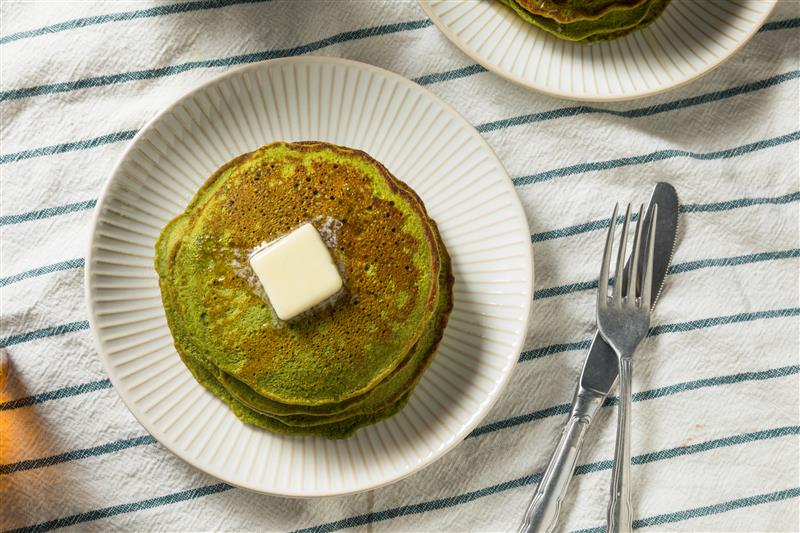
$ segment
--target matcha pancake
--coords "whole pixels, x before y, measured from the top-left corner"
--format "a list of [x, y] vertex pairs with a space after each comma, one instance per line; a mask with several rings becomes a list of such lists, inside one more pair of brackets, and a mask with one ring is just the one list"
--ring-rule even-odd
[[291, 426], [282, 423], [272, 417], [264, 415], [249, 408], [231, 396], [228, 392], [210, 372], [194, 358], [184, 357], [184, 362], [195, 378], [216, 396], [229, 406], [236, 416], [244, 422], [281, 434], [318, 436], [330, 439], [340, 439], [349, 437], [354, 431], [360, 427], [378, 422], [395, 414], [404, 407], [411, 395], [407, 394], [398, 401], [382, 411], [354, 417], [339, 422], [306, 428]]
[[[158, 239], [156, 261], [165, 308], [177, 349], [189, 366], [201, 367], [220, 386], [217, 376], [228, 375], [267, 400], [287, 406], [332, 406], [358, 397], [378, 386], [409, 358], [438, 312], [440, 262], [437, 241], [421, 202], [390, 175], [384, 167], [364, 153], [322, 143], [275, 143], [229, 162], [205, 183], [183, 214], [171, 222]], [[345, 278], [345, 292], [335, 303], [287, 322], [279, 321], [245, 267], [249, 251], [282, 235], [308, 220], [328, 239], [328, 245]]]
[[[189, 357], [194, 358], [196, 363], [201, 365], [219, 381], [233, 396], [254, 409], [265, 414], [272, 415], [310, 414], [327, 415], [348, 410], [356, 402], [363, 403], [366, 393], [341, 402], [317, 405], [284, 404], [269, 398], [263, 397], [243, 382], [220, 370], [204, 358], [200, 350], [192, 350], [194, 343], [186, 342], [181, 356], [185, 359]], [[447, 290], [440, 291], [437, 312], [442, 309], [441, 301], [445, 296], [449, 299], [452, 291], [452, 275], [449, 268], [449, 257], [438, 237], [437, 231], [437, 247], [440, 251], [439, 256], [447, 268], [440, 270], [439, 287]], [[407, 366], [418, 351], [423, 339], [421, 338], [409, 352], [405, 359], [392, 374], [378, 385], [385, 385], [390, 378]], [[179, 330], [182, 316], [178, 315], [174, 317], [174, 329]], [[426, 329], [427, 336], [423, 335], [425, 339], [430, 338], [431, 321]]]
[[378, 422], [396, 413], [408, 402], [409, 393], [394, 404], [380, 411], [349, 418], [347, 420], [306, 428], [291, 426], [282, 423], [271, 416], [265, 415], [248, 407], [233, 397], [226, 388], [222, 386], [218, 379], [219, 372], [201, 362], [204, 358], [195, 345], [189, 342], [182, 344], [181, 358], [196, 380], [229, 406], [235, 415], [244, 422], [278, 433], [290, 435], [304, 435], [317, 436], [330, 439], [339, 439], [349, 437], [357, 428]]
[[520, 0], [499, 0], [513, 9], [522, 19], [559, 38], [572, 41], [591, 42], [615, 39], [647, 26], [662, 13], [669, 0], [646, 0], [631, 8], [609, 10], [601, 17], [591, 20], [579, 20], [568, 23], [562, 23], [553, 19], [531, 13], [524, 8]]
[[438, 239], [440, 258], [442, 267], [438, 280], [440, 288], [435, 320], [432, 320], [413, 350], [410, 358], [373, 389], [363, 395], [339, 404], [325, 413], [315, 409], [314, 413], [283, 415], [274, 412], [274, 403], [266, 402], [251, 389], [224, 374], [218, 379], [231, 396], [246, 406], [262, 414], [272, 417], [288, 426], [316, 426], [340, 421], [356, 415], [362, 415], [377, 411], [381, 411], [400, 399], [414, 387], [431, 361], [443, 333], [452, 305], [452, 287], [453, 281], [449, 257], [442, 243]]
[[562, 23], [569, 23], [582, 20], [596, 20], [611, 12], [625, 10], [639, 6], [648, 0], [517, 0], [520, 6], [529, 13], [540, 16]]

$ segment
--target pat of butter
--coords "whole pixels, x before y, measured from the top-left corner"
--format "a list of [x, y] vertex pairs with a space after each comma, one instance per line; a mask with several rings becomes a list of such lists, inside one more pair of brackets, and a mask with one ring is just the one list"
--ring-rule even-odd
[[268, 298], [280, 319], [288, 320], [318, 305], [338, 292], [343, 286], [341, 277], [326, 246], [317, 230], [310, 224], [306, 224], [251, 255], [249, 261], [252, 268], [264, 288]]

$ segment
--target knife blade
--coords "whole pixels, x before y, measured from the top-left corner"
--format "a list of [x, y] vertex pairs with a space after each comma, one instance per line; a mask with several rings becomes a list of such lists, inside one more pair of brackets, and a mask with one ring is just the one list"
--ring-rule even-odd
[[[555, 527], [560, 509], [577, 462], [585, 435], [594, 416], [614, 386], [618, 376], [617, 355], [596, 331], [580, 376], [573, 399], [570, 417], [534, 495], [527, 509], [518, 532], [551, 532]], [[667, 182], [657, 182], [650, 198], [650, 205], [657, 204], [658, 208], [655, 237], [652, 280], [653, 308], [658, 301], [677, 241], [679, 202], [675, 188]], [[651, 221], [651, 210], [647, 208], [643, 229], [649, 228]], [[639, 273], [638, 280], [643, 279], [644, 257], [643, 253], [638, 265]], [[631, 267], [629, 257], [624, 275], [627, 279]], [[644, 250], [649, 245], [645, 237]]]

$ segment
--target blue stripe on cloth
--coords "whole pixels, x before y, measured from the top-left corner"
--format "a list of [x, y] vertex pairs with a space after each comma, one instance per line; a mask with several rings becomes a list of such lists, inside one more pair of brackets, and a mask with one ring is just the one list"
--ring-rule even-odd
[[[698, 517], [708, 516], [742, 508], [795, 498], [800, 496], [800, 487], [732, 500], [716, 504], [670, 513], [661, 514], [646, 518], [634, 520], [632, 525], [634, 529], [687, 520]], [[598, 527], [575, 530], [570, 533], [606, 533], [606, 528], [598, 525]]]
[[788, 258], [800, 257], [800, 249], [789, 249], [780, 251], [766, 252], [721, 258], [707, 259], [693, 261], [689, 261], [672, 265], [668, 269], [667, 273], [670, 274], [682, 273], [703, 268], [735, 266], [759, 262], [777, 260]]
[[9, 474], [22, 471], [46, 467], [61, 463], [112, 453], [134, 447], [153, 444], [157, 442], [152, 436], [148, 435], [131, 438], [118, 440], [113, 442], [89, 448], [71, 451], [56, 455], [6, 464], [0, 464], [0, 475]]
[[[800, 373], [800, 365], [793, 365], [762, 371], [748, 372], [702, 379], [685, 382], [635, 393], [631, 396], [634, 402], [646, 401], [676, 394], [683, 392], [705, 388], [751, 381], [758, 381], [783, 377]], [[478, 427], [469, 434], [467, 438], [473, 438], [485, 434], [517, 426], [541, 419], [569, 413], [571, 405], [566, 403], [496, 421]], [[608, 397], [604, 403], [604, 407], [610, 407], [618, 404], [618, 397]]]
[[641, 165], [663, 160], [684, 157], [699, 160], [712, 160], [727, 159], [800, 140], [800, 131], [795, 131], [787, 134], [727, 149], [711, 152], [694, 152], [685, 150], [673, 149], [661, 150], [642, 155], [596, 162], [581, 163], [511, 179], [515, 186], [527, 185], [552, 180], [559, 177], [618, 168], [628, 166]]
[[[458, 495], [351, 517], [337, 521], [297, 530], [292, 533], [330, 532], [414, 514], [461, 505], [488, 496], [516, 488], [537, 483], [541, 478], [541, 474], [537, 473]], [[232, 489], [230, 485], [219, 483], [146, 500], [99, 509], [12, 530], [15, 533], [41, 532], [110, 517], [117, 515], [176, 503], [226, 491]], [[694, 445], [688, 453], [699, 453], [707, 450], [780, 437], [786, 434], [797, 434], [798, 427], [794, 426], [788, 429], [784, 427], [718, 439]], [[680, 453], [681, 447], [675, 451], [669, 450], [632, 458], [637, 464], [668, 459], [672, 454], [685, 455]], [[578, 466], [592, 471], [592, 464]], [[603, 460], [599, 469], [608, 462]]]
[[58, 271], [61, 271], [76, 268], [82, 268], [84, 265], [84, 258], [76, 258], [40, 267], [9, 276], [0, 278], [0, 287], [2, 287], [19, 281], [39, 276]]
[[795, 28], [800, 27], [800, 18], [792, 18], [765, 23], [758, 31], [759, 33], [761, 32], [779, 30]]
[[690, 509], [677, 512], [663, 514], [636, 520], [632, 524], [634, 529], [656, 525], [686, 520], [702, 516], [707, 516], [721, 513], [737, 509], [779, 501], [792, 498], [796, 498], [800, 496], [800, 488], [793, 488], [791, 489], [783, 490], [729, 501], [718, 504]]
[[800, 200], [800, 192], [794, 192], [782, 196], [774, 197], [764, 197], [748, 198], [729, 201], [701, 204], [684, 204], [680, 206], [680, 213], [714, 212], [729, 210], [733, 208], [750, 207], [748, 206], [771, 204], [784, 204], [794, 202]]
[[21, 160], [57, 154], [67, 152], [91, 149], [106, 144], [114, 143], [132, 139], [139, 130], [126, 130], [88, 139], [48, 146], [21, 151], [3, 155], [0, 155], [0, 164], [4, 164], [16, 162]]
[[[706, 378], [634, 393], [632, 394], [633, 401], [645, 401], [675, 394], [681, 392], [716, 386], [732, 384], [748, 381], [757, 381], [788, 376], [800, 373], [800, 365], [791, 365], [762, 371], [745, 372], [724, 376]], [[618, 405], [618, 398], [612, 397], [606, 400], [604, 406]]]
[[[768, 439], [800, 434], [800, 426], [786, 426], [767, 430], [744, 434], [726, 438], [713, 440], [644, 454], [631, 458], [631, 464], [636, 465], [644, 464], [702, 452], [709, 450]], [[613, 460], [605, 460], [577, 466], [575, 470], [575, 475], [581, 475], [613, 469]]]
[[271, 59], [305, 54], [325, 48], [335, 44], [378, 36], [427, 28], [433, 24], [428, 18], [410, 21], [376, 26], [343, 32], [332, 36], [309, 43], [288, 48], [268, 50], [222, 58], [194, 61], [161, 67], [93, 77], [76, 80], [8, 90], [0, 92], [0, 101], [13, 100], [47, 94], [66, 92], [95, 87], [127, 83], [134, 81], [171, 76], [195, 69], [225, 67], [256, 62]]
[[0, 45], [17, 40], [52, 34], [64, 31], [113, 22], [124, 21], [142, 18], [154, 17], [200, 10], [215, 9], [240, 4], [264, 3], [271, 0], [208, 0], [169, 4], [146, 9], [112, 13], [101, 15], [70, 20], [30, 30], [13, 33], [0, 38]]
[[[307, 528], [295, 530], [291, 533], [329, 533], [343, 529], [366, 525], [403, 516], [425, 513], [429, 511], [458, 506], [487, 496], [523, 486], [537, 483], [541, 478], [541, 472], [455, 496], [408, 505], [351, 517]], [[708, 450], [796, 434], [800, 431], [799, 426], [777, 428], [699, 443], [690, 447], [681, 447], [630, 458], [633, 464], [640, 464], [663, 460], [677, 456], [698, 453]], [[579, 465], [576, 469], [576, 476], [601, 470], [610, 470], [612, 461], [600, 461], [602, 462]], [[686, 449], [686, 453], [680, 452]]]
[[50, 327], [13, 335], [0, 339], [0, 347], [3, 347], [48, 337], [55, 336], [77, 331], [89, 329], [89, 325], [88, 321], [78, 321]]
[[522, 362], [547, 356], [553, 354], [576, 350], [584, 350], [589, 348], [591, 344], [591, 339], [568, 343], [563, 343], [555, 344], [531, 350], [521, 352], [518, 362]]
[[447, 71], [420, 76], [411, 80], [420, 85], [427, 85], [457, 79], [474, 75], [479, 73], [488, 72], [483, 66], [476, 64], [468, 66]]
[[533, 299], [536, 300], [559, 296], [575, 292], [597, 288], [598, 284], [597, 280], [587, 281], [579, 282], [558, 286], [541, 289], [534, 291]]
[[529, 423], [538, 420], [560, 415], [567, 414], [570, 412], [571, 404], [564, 403], [535, 411], [495, 421], [477, 427], [465, 438], [473, 438], [505, 429]]
[[[723, 325], [766, 319], [780, 318], [800, 315], [800, 308], [785, 308], [779, 309], [735, 314], [669, 324], [663, 324], [651, 327], [648, 333], [649, 337], [656, 336], [667, 333], [685, 332]], [[588, 349], [591, 344], [591, 339], [567, 343], [560, 343], [521, 352], [519, 362], [535, 359], [558, 353], [575, 350]]]
[[[786, 426], [767, 430], [754, 432], [727, 438], [708, 441], [655, 452], [642, 454], [631, 458], [631, 463], [635, 465], [645, 464], [658, 461], [702, 452], [723, 447], [792, 435], [800, 435], [800, 426]], [[604, 469], [612, 469], [613, 461], [603, 462]], [[586, 473], [597, 471], [602, 468], [586, 468]], [[577, 470], [576, 473], [583, 473]]]
[[768, 78], [718, 91], [703, 94], [691, 97], [649, 106], [620, 111], [616, 110], [589, 106], [576, 106], [517, 116], [480, 124], [475, 127], [481, 133], [489, 132], [515, 126], [586, 114], [602, 114], [625, 118], [640, 118], [721, 100], [747, 93], [762, 90], [800, 77], [800, 70], [795, 70]]
[[[787, 194], [775, 197], [767, 197], [745, 198], [726, 201], [702, 204], [682, 204], [679, 208], [679, 213], [717, 212], [759, 205], [777, 205], [800, 201], [800, 191]], [[530, 240], [534, 243], [608, 228], [610, 217], [567, 227], [532, 234]], [[624, 217], [620, 216], [617, 223], [621, 225]]]
[[132, 503], [124, 504], [72, 515], [29, 526], [6, 531], [5, 533], [39, 533], [55, 529], [106, 518], [121, 514], [129, 513], [190, 500], [226, 491], [235, 488], [222, 482], [193, 489], [186, 490], [159, 497], [153, 498]]
[[[711, 93], [704, 94], [690, 98], [678, 100], [626, 112], [591, 108], [593, 112], [601, 112], [630, 118], [644, 116], [725, 99], [749, 92], [764, 89], [800, 77], [800, 71], [793, 71], [769, 78]], [[0, 164], [72, 151], [90, 149], [101, 145], [131, 139], [138, 130], [127, 130], [104, 135], [96, 138], [31, 149], [0, 156]], [[570, 108], [564, 108], [504, 119], [475, 126], [480, 132], [492, 131], [530, 122], [573, 116], [584, 112], [574, 112], [578, 109], [584, 109], [584, 106]], [[423, 85], [465, 77], [485, 70], [477, 64], [467, 67], [421, 76], [412, 80]]]
[[10, 410], [40, 404], [45, 402], [74, 396], [111, 388], [111, 383], [109, 379], [105, 379], [72, 386], [65, 387], [45, 392], [0, 403], [0, 411]]
[[705, 328], [757, 320], [764, 319], [791, 317], [800, 315], [800, 308], [796, 307], [794, 308], [789, 308], [742, 313], [737, 314], [670, 324], [662, 324], [650, 328], [647, 336], [651, 337], [667, 333], [686, 332]]
[[345, 519], [296, 530], [291, 533], [327, 533], [393, 519], [399, 517], [423, 513], [462, 505], [487, 496], [502, 492], [537, 483], [541, 480], [542, 474], [537, 473], [465, 493], [454, 496], [431, 500], [415, 504], [406, 505], [361, 515], [352, 516]]
[[[779, 251], [755, 253], [746, 255], [704, 259], [672, 264], [667, 271], [667, 275], [687, 272], [705, 268], [736, 266], [761, 262], [800, 257], [800, 248]], [[574, 283], [537, 290], [534, 293], [534, 299], [541, 299], [559, 296], [575, 292], [597, 288], [597, 280]]]
[[0, 216], [0, 226], [15, 224], [58, 216], [74, 212], [92, 209], [96, 206], [96, 199], [73, 203], [11, 215]]

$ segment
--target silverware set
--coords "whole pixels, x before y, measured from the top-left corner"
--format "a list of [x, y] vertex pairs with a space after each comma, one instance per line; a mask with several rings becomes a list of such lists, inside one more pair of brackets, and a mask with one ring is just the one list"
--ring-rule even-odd
[[630, 493], [631, 384], [634, 352], [649, 330], [651, 311], [658, 299], [676, 242], [678, 213], [678, 199], [674, 187], [661, 181], [655, 186], [647, 211], [642, 204], [639, 210], [630, 259], [625, 262], [632, 207], [627, 207], [623, 222], [611, 290], [609, 294], [609, 277], [618, 207], [615, 206], [609, 225], [598, 284], [597, 303], [597, 330], [585, 361], [573, 399], [569, 418], [547, 468], [525, 513], [519, 532], [550, 532], [554, 529], [588, 429], [595, 415], [619, 377], [619, 401], [615, 452], [607, 520], [609, 533], [632, 531], [633, 515]]
[[[640, 342], [646, 337], [650, 323], [650, 304], [652, 289], [653, 250], [658, 208], [657, 204], [651, 207], [651, 220], [647, 250], [644, 260], [642, 283], [638, 284], [638, 268], [634, 268], [625, 283], [623, 272], [631, 208], [628, 204], [621, 234], [614, 282], [611, 296], [608, 295], [608, 279], [618, 207], [615, 206], [609, 228], [598, 285], [597, 308], [597, 326], [601, 336], [613, 349], [617, 356], [619, 379], [619, 401], [616, 443], [609, 507], [607, 532], [632, 531], [632, 513], [630, 497], [630, 422], [633, 355]], [[631, 264], [639, 265], [644, 207], [639, 209], [639, 219], [637, 223]]]

